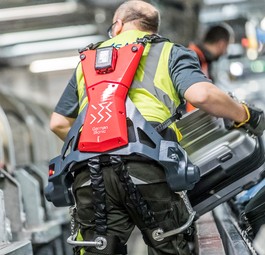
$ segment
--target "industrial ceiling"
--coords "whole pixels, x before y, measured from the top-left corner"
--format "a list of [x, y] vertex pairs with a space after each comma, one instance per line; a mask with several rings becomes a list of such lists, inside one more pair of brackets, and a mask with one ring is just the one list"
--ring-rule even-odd
[[[106, 39], [106, 31], [112, 20], [112, 15], [117, 6], [125, 1], [119, 0], [22, 0], [2, 0], [0, 3], [0, 60], [2, 64], [17, 66], [22, 65], [27, 65], [33, 60], [40, 57], [67, 56], [73, 55], [77, 49], [83, 47], [91, 43]], [[172, 40], [185, 45], [197, 36], [199, 25], [204, 24], [225, 21], [247, 19], [252, 16], [262, 16], [265, 11], [265, 0], [154, 0], [149, 0], [161, 10], [162, 23], [160, 33]]]

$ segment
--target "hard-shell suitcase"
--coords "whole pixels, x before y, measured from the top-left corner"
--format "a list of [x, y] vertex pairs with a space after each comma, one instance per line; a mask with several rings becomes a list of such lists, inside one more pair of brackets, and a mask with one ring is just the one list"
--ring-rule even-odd
[[196, 110], [186, 114], [176, 123], [182, 133], [183, 138], [180, 143], [187, 152], [192, 163], [196, 165], [200, 168], [200, 172], [201, 179], [188, 194], [192, 205], [198, 216], [210, 211], [218, 205], [230, 199], [243, 190], [247, 189], [258, 182], [264, 174], [265, 165], [264, 146], [262, 138], [251, 135], [242, 128], [228, 130], [225, 126], [223, 119], [211, 116], [200, 110]]

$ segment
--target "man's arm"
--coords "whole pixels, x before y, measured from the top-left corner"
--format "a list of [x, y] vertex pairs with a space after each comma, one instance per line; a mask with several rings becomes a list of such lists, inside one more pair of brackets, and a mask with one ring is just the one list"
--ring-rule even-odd
[[62, 115], [55, 112], [53, 112], [51, 116], [50, 123], [50, 128], [58, 137], [64, 141], [71, 127], [75, 120], [75, 118], [66, 117]]
[[184, 94], [185, 99], [193, 105], [198, 108], [206, 112], [215, 116], [224, 118], [232, 120], [238, 123], [244, 122], [248, 118], [247, 113], [243, 105], [239, 103], [233, 99], [227, 94], [214, 85], [209, 82], [199, 82], [194, 84], [187, 89]]

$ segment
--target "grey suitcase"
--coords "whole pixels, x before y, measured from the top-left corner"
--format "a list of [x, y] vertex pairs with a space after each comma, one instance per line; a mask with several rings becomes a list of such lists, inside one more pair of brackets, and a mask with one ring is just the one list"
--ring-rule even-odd
[[261, 137], [257, 137], [249, 134], [243, 129], [236, 129], [226, 130], [223, 119], [214, 117], [207, 114], [200, 110], [195, 111], [184, 115], [176, 124], [182, 133], [183, 139], [180, 143], [187, 152], [191, 161], [200, 168], [200, 172], [201, 179], [188, 194], [192, 205], [198, 217], [214, 208], [218, 205], [230, 199], [243, 190], [248, 188], [257, 183], [260, 179], [264, 177], [265, 162], [264, 149], [264, 143]]

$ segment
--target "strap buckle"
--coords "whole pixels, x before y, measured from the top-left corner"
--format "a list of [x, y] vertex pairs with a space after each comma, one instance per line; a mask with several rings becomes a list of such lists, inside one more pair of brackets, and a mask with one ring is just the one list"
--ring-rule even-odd
[[165, 41], [169, 41], [169, 39], [165, 38], [162, 37], [157, 34], [153, 34], [149, 35], [146, 35], [142, 38], [138, 38], [136, 42], [145, 45], [148, 43], [157, 43]]

